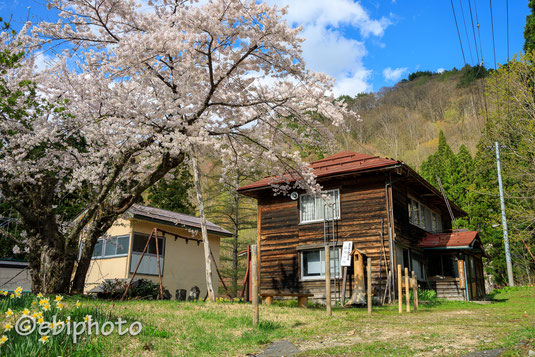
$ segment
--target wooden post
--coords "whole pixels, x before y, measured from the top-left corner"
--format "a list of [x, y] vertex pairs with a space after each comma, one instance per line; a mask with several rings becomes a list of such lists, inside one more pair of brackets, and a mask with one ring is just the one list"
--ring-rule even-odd
[[340, 302], [341, 306], [344, 306], [345, 302], [346, 289], [347, 275], [347, 268], [345, 265], [343, 268], [343, 276], [342, 285], [341, 296], [341, 300]]
[[368, 314], [370, 314], [371, 316], [372, 310], [372, 285], [371, 264], [371, 258], [367, 257], [367, 296]]
[[263, 300], [266, 304], [268, 306], [272, 305], [273, 301], [273, 296], [265, 296], [263, 299]]
[[459, 284], [459, 288], [462, 289], [465, 300], [469, 300], [467, 298], [467, 292], [465, 279], [464, 264], [464, 260], [460, 258], [458, 258], [458, 266]]
[[416, 275], [414, 271], [412, 271], [412, 282], [413, 286], [412, 287], [413, 295], [414, 307], [414, 311], [417, 311], [418, 307], [418, 283]]
[[258, 256], [257, 245], [252, 245], [251, 247], [252, 267], [251, 265], [252, 294], [253, 316], [253, 327], [256, 328], [258, 324], [259, 320], [259, 303], [258, 298], [259, 300], [258, 287]]
[[163, 289], [161, 273], [160, 260], [159, 250], [158, 239], [158, 230], [156, 227], [153, 231], [155, 236], [156, 252], [157, 261], [158, 275], [159, 279], [160, 295], [160, 300], [163, 300]]
[[408, 269], [406, 266], [405, 271], [405, 284], [406, 302], [406, 311], [409, 312], [410, 312], [410, 297], [409, 274]]
[[325, 245], [325, 286], [326, 290], [325, 294], [326, 300], [326, 310], [327, 316], [331, 316], [332, 314], [331, 297], [331, 289], [330, 268], [330, 250], [329, 245]]
[[402, 286], [402, 278], [401, 265], [398, 265], [398, 298], [399, 312], [401, 315], [402, 311], [402, 297], [403, 299], [402, 293], [403, 295]]

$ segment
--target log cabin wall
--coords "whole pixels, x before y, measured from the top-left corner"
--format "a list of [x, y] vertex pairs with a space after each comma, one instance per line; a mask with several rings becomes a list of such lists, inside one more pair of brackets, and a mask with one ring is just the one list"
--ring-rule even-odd
[[[287, 196], [274, 196], [270, 189], [259, 196], [260, 237], [260, 288], [262, 293], [305, 292], [314, 294], [314, 299], [324, 299], [325, 283], [324, 279], [302, 281], [301, 276], [301, 262], [300, 249], [312, 246], [322, 246], [324, 241], [324, 227], [323, 222], [299, 224], [299, 200], [293, 201]], [[372, 259], [372, 285], [377, 297], [384, 291], [390, 255], [389, 251], [388, 230], [384, 174], [371, 174], [364, 176], [350, 176], [342, 178], [334, 178], [321, 182], [325, 189], [340, 189], [340, 219], [335, 222], [336, 243], [341, 246], [343, 241], [353, 241], [353, 247], [362, 251]], [[351, 288], [353, 267], [348, 269], [347, 292], [346, 296], [351, 296]], [[341, 288], [341, 277], [335, 290], [339, 295]], [[381, 252], [381, 228], [383, 228], [383, 249]]]
[[405, 181], [398, 181], [393, 184], [394, 218], [396, 242], [404, 246], [412, 249], [419, 250], [418, 244], [425, 235], [426, 231], [419, 227], [410, 223], [409, 219], [408, 204], [409, 196], [413, 197], [430, 208], [440, 213], [442, 224], [442, 230], [445, 231], [451, 230], [451, 219], [445, 205], [439, 206], [429, 202], [425, 197], [422, 197], [421, 193], [415, 190], [418, 186], [411, 186]]
[[[395, 233], [394, 246], [394, 259], [396, 266], [399, 264], [403, 267], [407, 267], [411, 271], [415, 271], [419, 281], [423, 282], [426, 287], [430, 288], [434, 286], [434, 282], [430, 281], [428, 261], [426, 254], [419, 246], [420, 241], [427, 233], [425, 230], [411, 223], [409, 219], [409, 214], [408, 205], [410, 197], [420, 202], [439, 214], [441, 219], [442, 231], [451, 230], [451, 220], [445, 204], [440, 205], [442, 199], [425, 191], [426, 189], [412, 180], [404, 178], [397, 178], [392, 185], [392, 195], [394, 214], [394, 229]], [[429, 197], [433, 198], [432, 202]]]

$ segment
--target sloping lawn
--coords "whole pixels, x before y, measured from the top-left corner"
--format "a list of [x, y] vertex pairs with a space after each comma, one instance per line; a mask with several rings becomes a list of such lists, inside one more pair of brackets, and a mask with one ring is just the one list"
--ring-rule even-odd
[[261, 352], [268, 343], [282, 339], [287, 339], [296, 345], [303, 355], [460, 355], [473, 351], [504, 348], [506, 356], [526, 355], [530, 349], [535, 350], [535, 287], [506, 289], [494, 296], [495, 301], [489, 304], [480, 304], [472, 302], [441, 302], [421, 305], [418, 312], [398, 314], [396, 306], [376, 307], [372, 316], [368, 316], [366, 309], [333, 309], [333, 317], [327, 318], [322, 307], [315, 307], [304, 310], [287, 304], [275, 304], [269, 307], [261, 306], [260, 315], [261, 323], [257, 330], [251, 329], [251, 305], [225, 302], [211, 303], [193, 303], [169, 301], [118, 302], [84, 301], [88, 305], [97, 304], [101, 309], [130, 320], [139, 320], [148, 326], [141, 335], [134, 337], [112, 335], [97, 338], [108, 355], [242, 355]]
[[[333, 308], [333, 317], [327, 318], [322, 307], [313, 307], [305, 310], [296, 307], [296, 302], [276, 303], [271, 307], [261, 306], [260, 313], [261, 322], [258, 329], [253, 330], [251, 324], [251, 305], [228, 302], [206, 303], [202, 302], [144, 301], [115, 302], [86, 299], [81, 301], [84, 309], [97, 312], [102, 316], [113, 320], [120, 317], [130, 322], [139, 321], [145, 326], [138, 336], [119, 335], [115, 332], [107, 336], [94, 336], [64, 350], [66, 355], [147, 356], [240, 356], [262, 352], [270, 342], [286, 339], [298, 347], [302, 355], [462, 355], [468, 352], [502, 348], [506, 356], [526, 356], [530, 349], [535, 351], [535, 287], [507, 289], [496, 294], [492, 303], [486, 304], [438, 301], [434, 303], [421, 305], [418, 312], [398, 314], [396, 306], [376, 307], [371, 317], [364, 308], [347, 309]], [[66, 305], [73, 305], [76, 300], [65, 298]]]

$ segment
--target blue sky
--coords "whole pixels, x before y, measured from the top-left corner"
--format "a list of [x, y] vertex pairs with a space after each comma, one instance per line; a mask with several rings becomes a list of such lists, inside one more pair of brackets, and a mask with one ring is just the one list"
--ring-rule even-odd
[[[305, 60], [310, 69], [324, 72], [336, 78], [335, 93], [353, 95], [365, 91], [376, 91], [385, 86], [391, 86], [411, 72], [422, 70], [436, 71], [442, 69], [460, 68], [464, 65], [450, 1], [444, 0], [265, 0], [269, 3], [281, 6], [289, 5], [287, 20], [292, 26], [303, 26], [303, 35], [306, 39], [303, 46]], [[494, 67], [489, 0], [453, 0], [467, 63], [477, 65], [469, 4], [471, 5], [475, 26], [476, 6], [480, 25], [481, 43], [476, 28], [478, 52], [481, 44], [484, 62], [487, 67]], [[0, 1], [0, 17], [9, 18], [12, 14], [14, 27], [26, 21], [30, 7], [30, 20], [37, 21], [42, 19], [53, 20], [55, 15], [47, 11], [43, 0]], [[510, 55], [522, 51], [525, 18], [529, 11], [526, 0], [509, 0], [509, 29]], [[505, 63], [507, 54], [506, 0], [492, 0], [497, 63]], [[462, 3], [468, 34], [469, 46], [461, 11]]]

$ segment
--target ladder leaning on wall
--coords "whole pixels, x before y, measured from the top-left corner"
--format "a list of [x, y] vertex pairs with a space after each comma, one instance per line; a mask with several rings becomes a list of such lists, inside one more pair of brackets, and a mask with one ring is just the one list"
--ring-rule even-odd
[[[339, 259], [336, 259], [336, 254], [335, 247], [336, 243], [335, 220], [335, 208], [336, 204], [334, 194], [332, 198], [333, 202], [328, 202], [324, 201], [323, 209], [324, 211], [323, 219], [324, 225], [324, 245], [331, 244], [332, 254], [334, 262], [334, 285], [335, 301], [338, 301], [337, 278], [337, 264], [340, 265]], [[327, 213], [330, 208], [331, 213], [330, 217], [327, 217]], [[328, 266], [330, 267], [330, 261]]]

